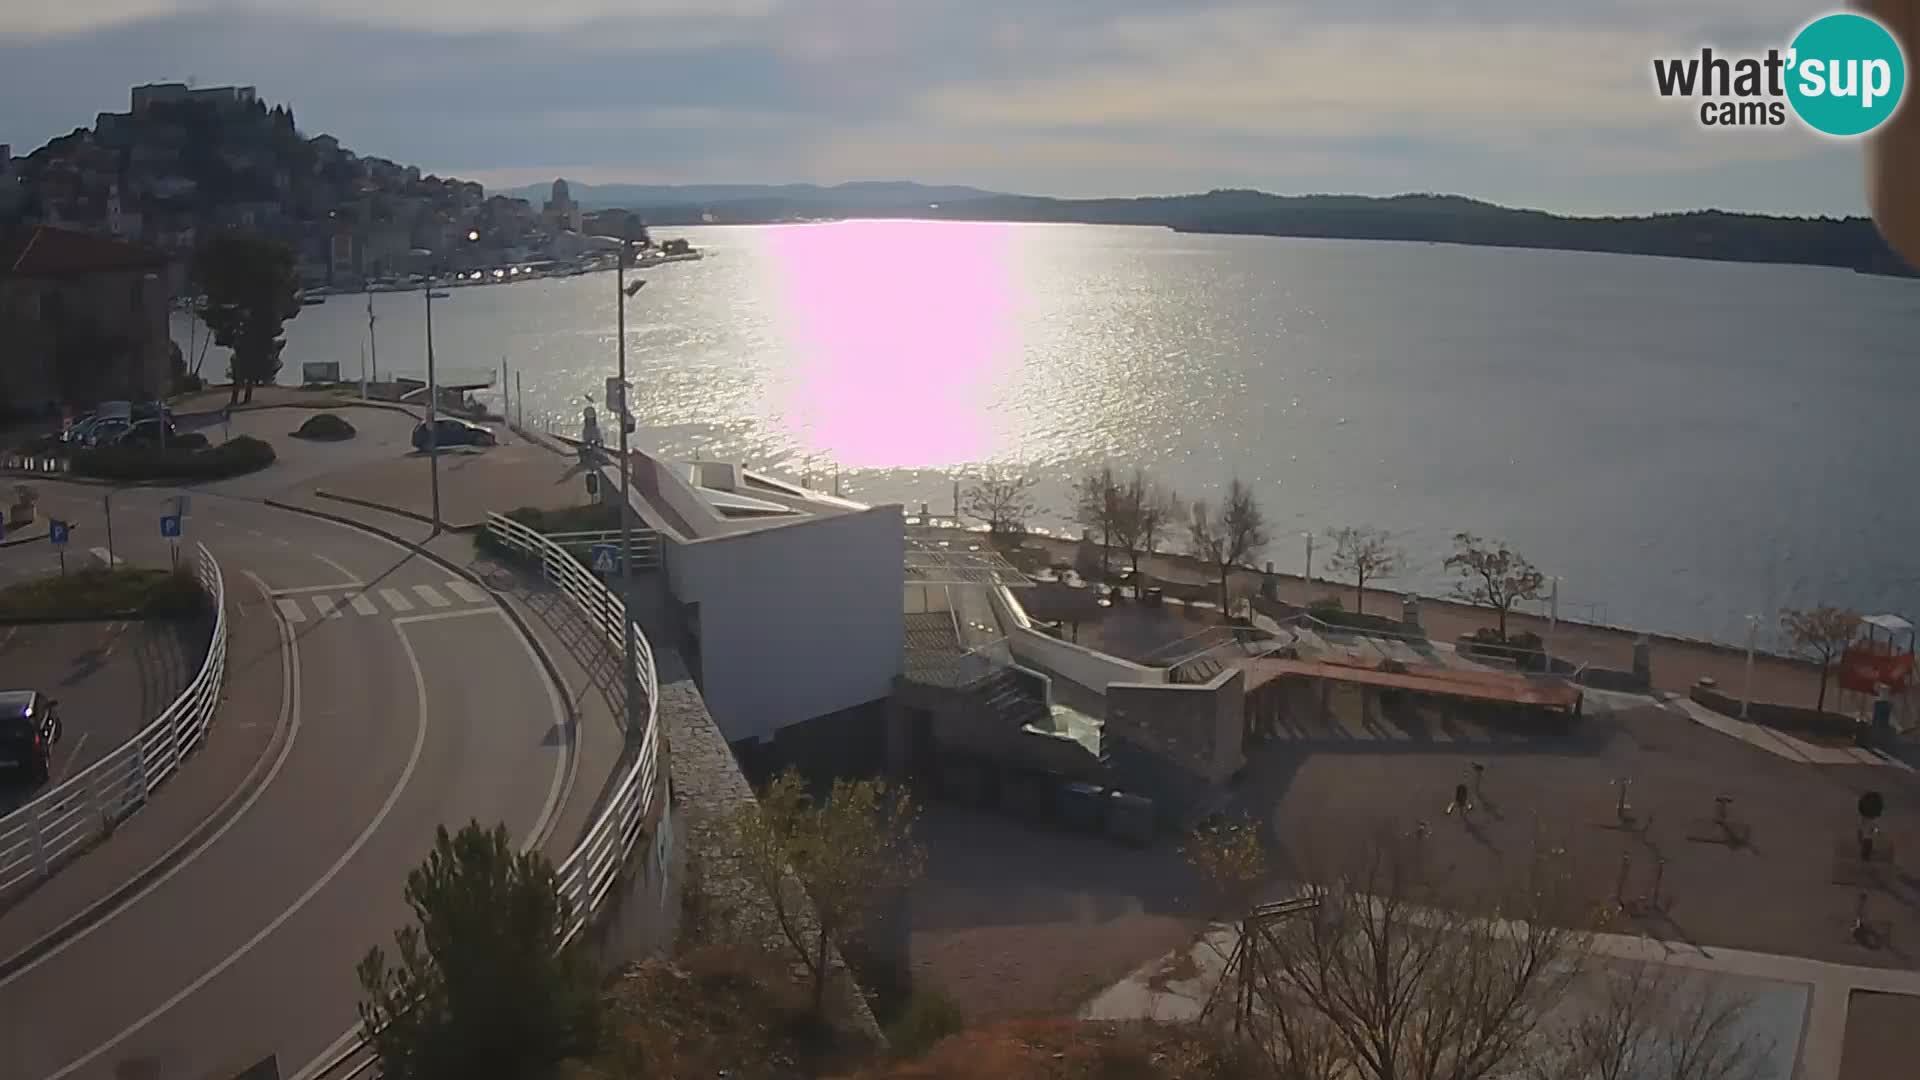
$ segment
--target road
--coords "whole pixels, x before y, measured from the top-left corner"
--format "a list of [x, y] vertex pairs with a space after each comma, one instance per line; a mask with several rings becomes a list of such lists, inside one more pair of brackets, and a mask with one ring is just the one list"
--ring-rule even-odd
[[[227, 1076], [273, 1053], [287, 1076], [312, 1061], [354, 1024], [354, 962], [408, 919], [401, 889], [441, 823], [504, 822], [515, 838], [538, 838], [563, 798], [568, 766], [564, 712], [530, 645], [488, 596], [439, 565], [363, 532], [201, 489], [193, 494], [186, 540], [206, 542], [225, 571], [230, 604], [273, 604], [286, 695], [282, 702], [228, 701], [222, 710], [277, 711], [289, 733], [258, 790], [200, 847], [93, 928], [0, 981], [0, 1080]], [[138, 564], [163, 564], [172, 554], [158, 527], [170, 491], [128, 490], [113, 495], [114, 555]], [[96, 487], [40, 483], [42, 516], [63, 516], [79, 525], [69, 552], [105, 545], [104, 492]], [[42, 542], [0, 550], [0, 576], [53, 570], [56, 553]]]

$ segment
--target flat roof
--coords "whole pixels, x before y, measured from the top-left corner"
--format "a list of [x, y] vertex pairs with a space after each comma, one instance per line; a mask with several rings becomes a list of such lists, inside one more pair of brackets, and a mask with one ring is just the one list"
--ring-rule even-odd
[[1000, 585], [1025, 588], [1033, 584], [1029, 578], [984, 540], [968, 538], [976, 534], [956, 533], [949, 534], [909, 529], [905, 538], [904, 572], [906, 585]]
[[1570, 684], [1545, 682], [1499, 672], [1411, 666], [1400, 672], [1339, 662], [1266, 658], [1253, 658], [1244, 662], [1250, 688], [1278, 678], [1293, 677], [1316, 678], [1365, 686], [1496, 703], [1555, 708], [1571, 710], [1579, 703], [1580, 691]]

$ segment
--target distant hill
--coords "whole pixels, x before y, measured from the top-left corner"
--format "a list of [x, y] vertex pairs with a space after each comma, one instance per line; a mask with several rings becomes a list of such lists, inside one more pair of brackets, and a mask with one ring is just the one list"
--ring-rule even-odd
[[[1089, 223], [1158, 226], [1186, 232], [1410, 241], [1624, 253], [1731, 261], [1824, 265], [1880, 274], [1916, 276], [1886, 245], [1869, 218], [1796, 218], [1705, 210], [1632, 217], [1572, 217], [1502, 206], [1457, 195], [1409, 194], [1387, 197], [1324, 194], [1289, 196], [1250, 190], [1217, 190], [1199, 194], [1101, 199], [1066, 199], [984, 192], [974, 188], [895, 182], [864, 182], [825, 187], [810, 185], [718, 185], [708, 186], [570, 185], [575, 198], [589, 207], [620, 206], [638, 213], [652, 225], [755, 224], [806, 218], [847, 217]], [[549, 187], [539, 186], [510, 192], [538, 203], [547, 197]]]
[[[664, 208], [704, 208], [716, 205], [747, 203], [781, 203], [823, 212], [856, 210], [863, 213], [882, 209], [923, 208], [931, 203], [993, 197], [1001, 194], [971, 187], [930, 185], [904, 181], [857, 181], [826, 187], [810, 184], [764, 185], [646, 185], [624, 184], [592, 185], [568, 181], [572, 198], [586, 209], [625, 208], [636, 212]], [[501, 192], [509, 197], [524, 198], [538, 207], [550, 197], [551, 183], [529, 185]]]

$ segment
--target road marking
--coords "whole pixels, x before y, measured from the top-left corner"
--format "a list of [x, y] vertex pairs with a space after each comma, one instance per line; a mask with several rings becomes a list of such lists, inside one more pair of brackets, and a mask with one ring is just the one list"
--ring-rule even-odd
[[381, 588], [380, 593], [383, 600], [396, 612], [404, 612], [413, 610], [413, 604], [396, 588]]
[[346, 580], [346, 584], [356, 586], [364, 583], [349, 569], [342, 564], [324, 555], [312, 552], [313, 557], [340, 572]]
[[277, 598], [275, 602], [283, 618], [290, 622], [306, 622], [306, 616], [296, 601], [290, 598]]
[[413, 586], [413, 591], [428, 605], [435, 608], [446, 608], [452, 603], [430, 585], [422, 584]]
[[353, 608], [359, 615], [377, 615], [379, 610], [373, 602], [362, 592], [357, 592], [350, 595], [350, 601]]
[[[269, 788], [289, 757], [298, 736], [301, 724], [299, 698], [301, 668], [295, 636], [288, 621], [276, 620], [282, 644], [283, 692], [281, 723], [288, 731], [288, 736], [265, 777], [234, 814], [213, 833], [161, 875], [90, 925], [83, 927], [33, 960], [0, 979], [1, 989], [56, 957], [113, 920], [186, 869], [245, 817], [250, 810]], [[270, 595], [270, 589], [252, 570], [241, 570], [264, 595]], [[101, 1047], [88, 1060], [109, 1047]]]
[[110, 1039], [52, 1074], [47, 1080], [60, 1080], [86, 1067], [197, 992], [246, 956], [249, 952], [301, 911], [305, 905], [334, 879], [369, 841], [398, 803], [421, 759], [428, 728], [426, 682], [415, 651], [403, 630], [398, 632], [415, 680], [418, 721], [414, 743], [404, 769], [378, 812], [344, 853], [283, 912], [211, 969]]
[[257, 538], [265, 539], [265, 533], [260, 530], [250, 528], [245, 531], [250, 535]]
[[[507, 622], [547, 687], [556, 722], [568, 736], [568, 750], [556, 764], [555, 782], [539, 818], [518, 849], [524, 853], [543, 845], [557, 821], [558, 810], [571, 793], [577, 779], [578, 753], [577, 731], [569, 726], [564, 704], [552, 678], [548, 676], [531, 642], [497, 606], [490, 608], [422, 615], [393, 620], [395, 624], [435, 621], [478, 614], [497, 613]], [[321, 1070], [334, 1063], [363, 1039], [362, 1030], [357, 1026], [346, 1031], [303, 1068], [292, 1074], [292, 1080], [317, 1080]]]
[[82, 732], [68, 756], [65, 766], [56, 772], [56, 778], [64, 777], [79, 758], [80, 752], [91, 732]]
[[97, 546], [90, 548], [90, 554], [104, 566], [125, 565], [125, 559], [109, 553], [107, 548]]
[[352, 585], [331, 584], [324, 585], [284, 588], [274, 590], [272, 594], [276, 597], [340, 591], [344, 588], [348, 588]]
[[488, 597], [486, 593], [469, 582], [464, 580], [450, 580], [445, 583], [447, 588], [462, 599], [471, 603], [482, 603], [487, 601]]
[[334, 599], [330, 595], [318, 594], [313, 596], [311, 600], [323, 619], [337, 619], [342, 616], [336, 607]]

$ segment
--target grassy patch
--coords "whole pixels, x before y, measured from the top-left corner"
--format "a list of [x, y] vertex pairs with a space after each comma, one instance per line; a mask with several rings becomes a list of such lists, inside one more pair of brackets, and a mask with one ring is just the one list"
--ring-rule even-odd
[[[521, 507], [503, 515], [542, 534], [609, 530], [621, 527], [618, 506], [596, 503], [553, 509]], [[524, 558], [523, 552], [501, 542], [489, 531], [482, 529], [475, 537], [476, 547], [485, 552], [508, 559]]]
[[111, 446], [79, 451], [73, 455], [73, 471], [78, 475], [125, 482], [203, 480], [226, 478], [256, 471], [272, 464], [277, 457], [270, 443], [248, 436], [240, 436], [216, 446], [204, 449]]
[[19, 583], [0, 589], [0, 620], [48, 618], [101, 618], [131, 614], [152, 617], [186, 616], [202, 611], [208, 601], [198, 582], [188, 571], [118, 568], [93, 568]]

